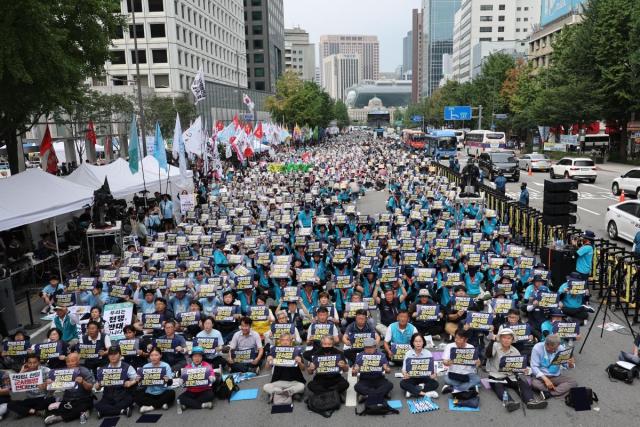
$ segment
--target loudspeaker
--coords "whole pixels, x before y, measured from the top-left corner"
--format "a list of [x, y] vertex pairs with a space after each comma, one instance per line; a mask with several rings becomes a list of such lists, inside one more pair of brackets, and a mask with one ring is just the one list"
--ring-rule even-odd
[[15, 301], [11, 277], [0, 280], [0, 333], [6, 337], [8, 333], [18, 327], [16, 307], [16, 301]]
[[552, 283], [553, 283], [552, 290], [556, 290], [566, 281], [566, 277], [572, 273], [575, 269], [576, 262], [574, 256], [576, 251], [571, 247], [566, 247], [560, 250], [548, 247], [541, 248], [540, 260], [547, 265]]
[[543, 202], [543, 222], [545, 225], [560, 226], [568, 226], [576, 223], [576, 218], [573, 214], [577, 212], [577, 207], [574, 202], [578, 200], [578, 194], [570, 190], [578, 189], [578, 182], [568, 179], [559, 179], [557, 180], [545, 180]]

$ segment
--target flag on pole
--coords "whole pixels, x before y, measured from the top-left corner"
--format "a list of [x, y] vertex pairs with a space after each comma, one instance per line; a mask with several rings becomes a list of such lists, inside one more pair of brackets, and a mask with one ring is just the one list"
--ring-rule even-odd
[[201, 66], [196, 75], [191, 85], [191, 90], [194, 96], [196, 106], [198, 102], [204, 100], [206, 97], [206, 88], [205, 84], [203, 68]]
[[46, 171], [52, 174], [57, 174], [58, 170], [57, 166], [58, 160], [53, 146], [53, 142], [48, 124], [47, 123], [45, 133], [42, 140], [40, 147], [40, 153], [41, 157], [47, 154], [46, 162], [47, 161]]
[[132, 120], [130, 128], [129, 145], [129, 168], [132, 174], [137, 173], [139, 168], [139, 143], [137, 125], [136, 121], [135, 114], [133, 114]]
[[91, 142], [94, 147], [97, 143], [97, 139], [94, 127], [92, 120], [89, 120], [88, 124], [88, 128], [86, 134], [86, 139]]
[[176, 114], [176, 120], [173, 138], [173, 152], [178, 154], [179, 162], [179, 166], [181, 177], [184, 183], [186, 176], [186, 163], [184, 141], [179, 118], [179, 114]]
[[255, 128], [254, 132], [254, 136], [260, 141], [263, 139], [264, 135], [263, 129], [262, 122], [258, 122], [258, 123]]
[[202, 144], [204, 140], [201, 117], [199, 116], [193, 123], [183, 134], [183, 139], [186, 152], [192, 154], [202, 157], [203, 155], [202, 148]]
[[157, 121], [156, 124], [155, 131], [154, 150], [153, 154], [154, 158], [158, 161], [159, 167], [165, 169], [167, 172], [169, 169], [167, 161], [164, 141], [162, 137], [159, 121]]
[[233, 118], [233, 123], [236, 130], [240, 127], [240, 124], [239, 119], [237, 114], [235, 114]]
[[255, 104], [247, 94], [243, 94], [243, 102], [251, 113], [252, 112], [254, 111]]
[[212, 170], [214, 175], [217, 179], [221, 179], [223, 175], [223, 170], [218, 149], [218, 145], [216, 141], [212, 139]]

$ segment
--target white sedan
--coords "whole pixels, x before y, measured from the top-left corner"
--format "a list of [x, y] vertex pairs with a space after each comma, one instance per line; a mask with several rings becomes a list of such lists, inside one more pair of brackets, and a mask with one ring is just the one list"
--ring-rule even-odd
[[566, 157], [561, 159], [554, 165], [550, 169], [550, 179], [560, 178], [573, 179], [579, 180], [583, 179], [595, 184], [597, 177], [597, 170], [593, 160], [589, 158], [574, 158]]
[[640, 168], [634, 168], [619, 177], [614, 179], [612, 183], [612, 193], [617, 196], [619, 196], [623, 190], [627, 194], [634, 194], [638, 197], [640, 197]]
[[640, 200], [630, 200], [609, 206], [605, 218], [605, 225], [609, 238], [613, 240], [619, 238], [633, 243], [633, 241], [637, 232], [640, 231]]
[[546, 155], [537, 153], [533, 153], [531, 154], [525, 154], [519, 158], [519, 168], [522, 170], [528, 171], [530, 166], [532, 171], [538, 170], [546, 172], [550, 170], [551, 166], [551, 160]]

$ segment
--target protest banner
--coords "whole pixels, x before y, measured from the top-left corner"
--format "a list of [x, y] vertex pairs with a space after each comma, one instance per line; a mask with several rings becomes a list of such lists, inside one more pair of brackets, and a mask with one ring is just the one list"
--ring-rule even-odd
[[413, 378], [420, 378], [427, 377], [431, 376], [434, 371], [434, 363], [433, 358], [415, 358], [411, 357], [406, 360], [406, 371], [409, 376]]
[[43, 379], [42, 370], [38, 369], [39, 370], [21, 373], [9, 373], [10, 378], [11, 390], [13, 393], [24, 392], [35, 390], [37, 390], [39, 385], [43, 384]]
[[205, 386], [209, 385], [210, 381], [209, 377], [212, 375], [212, 371], [208, 368], [204, 367], [198, 368], [183, 368], [182, 370], [181, 377], [183, 381], [185, 387], [198, 387]]
[[364, 352], [357, 354], [355, 363], [360, 367], [360, 373], [374, 373], [383, 371], [383, 366], [387, 359], [381, 354], [376, 353], [372, 354], [365, 354]]
[[132, 323], [133, 309], [133, 303], [129, 302], [113, 304], [108, 304], [104, 306], [103, 314], [104, 324], [104, 333], [110, 336], [111, 340], [116, 341], [124, 337], [123, 328]]
[[53, 382], [47, 387], [51, 390], [65, 390], [69, 389], [74, 388], [76, 384], [75, 379], [79, 374], [79, 369], [56, 369], [49, 372], [49, 379]]
[[488, 331], [492, 329], [493, 315], [489, 313], [481, 312], [476, 312], [468, 311], [467, 314], [465, 323], [469, 326], [470, 329], [475, 330]]
[[476, 361], [478, 360], [478, 356], [477, 349], [473, 348], [452, 348], [450, 354], [450, 358], [451, 362], [455, 365], [476, 366]]
[[313, 356], [312, 360], [314, 365], [316, 368], [316, 374], [328, 374], [341, 372], [338, 363], [341, 359], [341, 356], [336, 354], [337, 355]]
[[438, 305], [426, 305], [418, 304], [416, 307], [416, 315], [415, 320], [420, 321], [437, 321], [439, 317], [440, 309]]
[[116, 368], [107, 366], [105, 367], [98, 367], [96, 379], [101, 385], [105, 387], [120, 386], [124, 385], [124, 382], [128, 379], [127, 375], [127, 371], [122, 367]]
[[573, 348], [569, 348], [558, 351], [555, 356], [551, 363], [551, 365], [555, 366], [559, 366], [564, 364], [568, 362], [573, 356]]
[[569, 339], [576, 338], [579, 334], [579, 326], [577, 322], [553, 322], [552, 327], [553, 333], [558, 335], [561, 338], [565, 339]]
[[8, 341], [3, 341], [3, 350], [7, 356], [11, 357], [18, 356], [23, 356], [27, 354], [30, 345], [29, 341], [24, 340], [18, 341]]
[[527, 364], [527, 357], [524, 355], [519, 355], [517, 356], [503, 356], [499, 362], [499, 366], [500, 372], [513, 373], [524, 373], [528, 371]]
[[166, 370], [164, 367], [147, 367], [145, 368], [140, 368], [137, 370], [137, 374], [140, 379], [139, 384], [144, 387], [147, 386], [153, 386], [164, 385], [165, 382]]
[[270, 354], [273, 358], [273, 365], [283, 367], [295, 367], [297, 364], [295, 358], [301, 355], [300, 349], [296, 347], [286, 346], [275, 346], [271, 348]]
[[122, 356], [132, 356], [136, 355], [139, 349], [139, 341], [135, 339], [131, 339], [129, 340], [118, 340], [118, 344]]
[[193, 347], [198, 346], [203, 348], [205, 354], [215, 354], [218, 346], [218, 342], [217, 338], [207, 337], [197, 337], [193, 339]]

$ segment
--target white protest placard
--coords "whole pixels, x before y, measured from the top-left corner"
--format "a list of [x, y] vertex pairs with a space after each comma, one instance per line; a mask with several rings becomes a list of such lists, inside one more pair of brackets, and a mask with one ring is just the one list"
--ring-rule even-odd
[[189, 194], [182, 194], [179, 196], [180, 202], [180, 210], [182, 215], [186, 215], [187, 212], [192, 210], [194, 209], [196, 204], [195, 199], [195, 194], [191, 193]]
[[22, 373], [11, 373], [10, 376], [11, 390], [13, 393], [24, 392], [37, 389], [39, 385], [43, 384], [43, 379], [42, 372], [39, 368], [37, 371], [26, 372]]
[[118, 340], [124, 338], [123, 329], [126, 325], [130, 325], [132, 321], [133, 308], [133, 304], [129, 302], [124, 303], [112, 304], [105, 305], [103, 317], [105, 321], [104, 326], [105, 335], [109, 335], [112, 340]]

